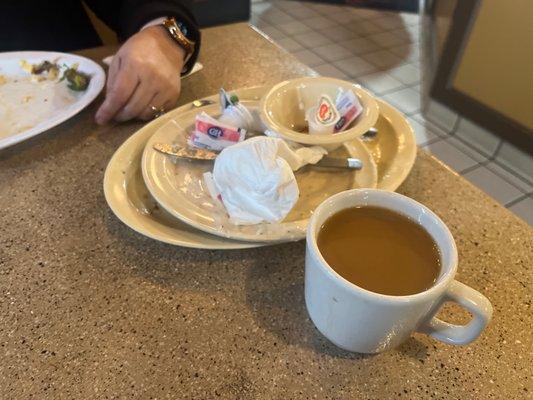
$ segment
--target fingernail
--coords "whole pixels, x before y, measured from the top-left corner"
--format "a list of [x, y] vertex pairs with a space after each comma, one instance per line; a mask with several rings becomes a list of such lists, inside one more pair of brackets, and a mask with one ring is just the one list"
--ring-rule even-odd
[[95, 115], [95, 120], [98, 124], [102, 125], [106, 123], [109, 119], [108, 115], [107, 117], [107, 113], [102, 107], [98, 109]]
[[95, 120], [98, 125], [104, 125], [107, 121], [102, 115], [97, 113], [95, 116]]

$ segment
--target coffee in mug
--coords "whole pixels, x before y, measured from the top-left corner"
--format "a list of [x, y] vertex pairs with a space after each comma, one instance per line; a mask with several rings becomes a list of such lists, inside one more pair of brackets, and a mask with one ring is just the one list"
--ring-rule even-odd
[[[314, 212], [308, 224], [305, 271], [305, 303], [311, 319], [319, 331], [336, 345], [349, 351], [365, 353], [378, 353], [398, 346], [414, 332], [425, 333], [445, 343], [459, 345], [470, 343], [478, 337], [491, 319], [492, 307], [488, 299], [475, 290], [455, 280], [458, 263], [457, 249], [451, 233], [442, 220], [425, 206], [405, 196], [392, 192], [374, 189], [355, 189], [336, 194], [323, 202]], [[454, 302], [470, 312], [473, 318], [466, 325], [456, 325], [435, 317], [445, 302]]]
[[364, 289], [381, 294], [399, 296], [410, 295], [422, 292], [434, 285], [440, 273], [440, 253], [434, 240], [424, 228], [407, 217], [385, 208], [368, 206], [366, 207], [352, 207], [341, 210], [327, 219], [320, 228], [317, 240], [319, 251], [332, 269], [345, 279]]

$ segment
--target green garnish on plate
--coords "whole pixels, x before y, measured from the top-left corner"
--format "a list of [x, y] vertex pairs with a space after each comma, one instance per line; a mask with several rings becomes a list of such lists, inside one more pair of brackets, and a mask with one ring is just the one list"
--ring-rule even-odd
[[78, 91], [82, 91], [86, 90], [89, 84], [90, 80], [90, 76], [84, 73], [77, 70], [77, 65], [66, 69], [63, 73], [61, 80], [67, 79], [67, 85], [71, 90]]

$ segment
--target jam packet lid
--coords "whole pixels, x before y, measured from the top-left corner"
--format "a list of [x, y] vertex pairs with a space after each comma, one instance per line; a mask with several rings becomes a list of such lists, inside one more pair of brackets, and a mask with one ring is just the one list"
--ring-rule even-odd
[[202, 112], [196, 116], [195, 129], [191, 134], [188, 141], [190, 146], [212, 150], [219, 151], [227, 147], [240, 142], [244, 140], [246, 133], [245, 129], [235, 127], [221, 122], [211, 117], [204, 112]]
[[334, 133], [334, 127], [340, 117], [339, 113], [336, 108], [330, 97], [326, 95], [321, 95], [318, 105], [307, 110], [305, 117], [308, 123], [308, 130], [309, 134], [330, 134]]
[[316, 121], [324, 125], [328, 125], [337, 122], [339, 118], [339, 113], [336, 108], [329, 96], [325, 95], [321, 95], [318, 106], [316, 110]]

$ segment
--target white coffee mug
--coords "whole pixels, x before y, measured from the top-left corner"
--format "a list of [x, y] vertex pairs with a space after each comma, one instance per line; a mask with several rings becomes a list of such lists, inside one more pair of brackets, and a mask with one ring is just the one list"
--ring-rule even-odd
[[[474, 341], [491, 320], [492, 306], [487, 298], [475, 290], [455, 280], [457, 265], [457, 249], [452, 235], [441, 219], [423, 205], [405, 196], [391, 192], [373, 189], [357, 189], [342, 192], [327, 199], [315, 211], [310, 220], [307, 232], [307, 243], [305, 269], [305, 299], [308, 312], [317, 329], [334, 344], [346, 350], [361, 353], [378, 353], [395, 347], [407, 340], [414, 331], [426, 333], [445, 343], [463, 345]], [[366, 290], [346, 280], [327, 264], [317, 247], [317, 236], [321, 227], [328, 218], [344, 208], [371, 206], [384, 208], [406, 216], [421, 225], [432, 237], [440, 250], [441, 258], [441, 272], [435, 284], [425, 292], [404, 296], [383, 295]], [[464, 326], [451, 324], [436, 318], [435, 315], [443, 304], [450, 301], [457, 303], [472, 313], [473, 319]], [[355, 254], [354, 263], [358, 262]]]

